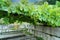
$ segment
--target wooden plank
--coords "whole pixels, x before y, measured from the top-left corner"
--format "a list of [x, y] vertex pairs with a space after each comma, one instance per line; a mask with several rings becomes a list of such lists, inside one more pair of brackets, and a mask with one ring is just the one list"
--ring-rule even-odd
[[55, 28], [51, 27], [45, 27], [39, 26], [41, 27], [36, 27], [36, 29], [39, 29], [37, 30], [48, 34], [54, 35], [60, 37], [60, 28], [59, 27]]
[[15, 33], [13, 34], [12, 34], [0, 35], [0, 39], [7, 38], [11, 38], [21, 36], [26, 36], [22, 33]]

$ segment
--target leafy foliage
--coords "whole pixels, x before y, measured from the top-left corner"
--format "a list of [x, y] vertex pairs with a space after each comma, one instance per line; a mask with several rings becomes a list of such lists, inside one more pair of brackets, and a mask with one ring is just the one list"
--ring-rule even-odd
[[46, 1], [50, 4], [56, 4], [56, 1], [58, 0], [48, 0]]
[[40, 37], [36, 37], [37, 40], [44, 40], [44, 39]]
[[56, 4], [59, 8], [60, 6], [60, 2], [58, 1], [57, 0]]
[[[46, 23], [47, 25], [51, 25], [51, 26], [60, 26], [60, 7], [59, 6], [56, 6], [59, 5], [58, 3], [57, 5], [48, 5], [48, 3], [46, 2], [43, 5], [34, 5], [34, 4], [30, 4], [30, 3], [23, 1], [23, 3], [21, 2], [20, 3], [13, 3], [10, 0], [9, 1], [7, 0], [6, 1], [0, 1], [0, 10], [2, 10], [0, 12], [1, 15], [0, 15], [0, 19], [4, 18], [3, 19], [6, 19], [4, 21], [6, 21], [5, 23], [7, 24], [8, 23], [9, 24], [9, 23], [14, 23], [17, 19], [19, 23], [21, 21], [21, 22], [30, 22], [30, 23], [36, 24], [38, 22]], [[4, 24], [3, 22], [2, 24]], [[7, 2], [8, 1], [8, 2]], [[25, 2], [25, 3], [24, 2]], [[15, 5], [14, 5], [15, 4]], [[7, 20], [8, 20], [8, 21]], [[7, 23], [6, 22], [7, 22]]]

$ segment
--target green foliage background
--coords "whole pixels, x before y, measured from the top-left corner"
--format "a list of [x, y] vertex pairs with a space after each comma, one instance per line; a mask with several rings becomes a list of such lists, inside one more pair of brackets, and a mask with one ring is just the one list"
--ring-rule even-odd
[[0, 0], [0, 22], [1, 20], [0, 24], [8, 24], [16, 22], [14, 21], [23, 22], [28, 22], [34, 24], [40, 23], [40, 22], [44, 24], [54, 26], [55, 27], [56, 26], [60, 26], [60, 2], [57, 1], [56, 5], [49, 5], [46, 1], [43, 5], [39, 5], [31, 4], [26, 1], [21, 1], [18, 3], [14, 3], [10, 1], [12, 0]]

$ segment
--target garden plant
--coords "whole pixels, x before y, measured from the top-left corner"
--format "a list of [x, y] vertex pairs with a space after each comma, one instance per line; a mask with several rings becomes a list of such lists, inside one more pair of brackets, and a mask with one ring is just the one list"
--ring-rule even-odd
[[[58, 0], [55, 5], [50, 5], [46, 2], [42, 5], [37, 5], [29, 3], [28, 4], [28, 0], [26, 1], [22, 1], [22, 0], [18, 3], [14, 3], [10, 1], [12, 0], [0, 0], [0, 24], [10, 24], [16, 22], [16, 21], [21, 22], [27, 22], [31, 23], [35, 25], [38, 23], [42, 23], [53, 27], [58, 26], [60, 26], [60, 2]], [[15, 4], [15, 5], [14, 6], [14, 4]]]

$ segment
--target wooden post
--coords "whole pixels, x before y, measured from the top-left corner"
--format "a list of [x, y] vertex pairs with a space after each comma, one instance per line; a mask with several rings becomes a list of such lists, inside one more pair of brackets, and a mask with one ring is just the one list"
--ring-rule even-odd
[[[34, 30], [34, 37], [36, 36], [35, 33], [36, 35], [36, 30]], [[34, 25], [34, 29], [36, 29], [36, 25]]]

